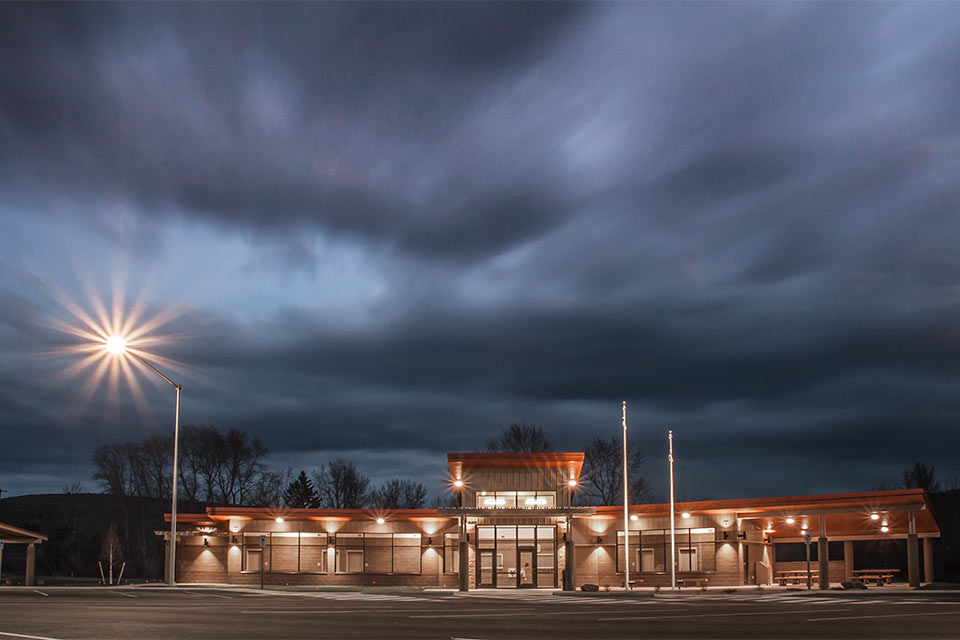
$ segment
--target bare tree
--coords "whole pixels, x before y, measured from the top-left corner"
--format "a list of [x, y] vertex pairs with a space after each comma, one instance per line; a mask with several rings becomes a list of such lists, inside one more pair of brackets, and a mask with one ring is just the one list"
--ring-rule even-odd
[[369, 479], [358, 471], [354, 463], [341, 459], [329, 462], [326, 466], [318, 467], [313, 474], [322, 506], [332, 508], [362, 508], [366, 506], [369, 500], [368, 488], [369, 484]]
[[[596, 438], [584, 451], [584, 464], [582, 469], [580, 485], [576, 488], [575, 499], [579, 504], [609, 505], [623, 504], [623, 469], [622, 446], [620, 439], [612, 435], [610, 439]], [[641, 472], [643, 457], [641, 449], [632, 443], [628, 448], [628, 473], [630, 480], [630, 500], [635, 503], [646, 501], [649, 497], [648, 482]]]
[[940, 484], [935, 477], [935, 467], [918, 461], [910, 467], [905, 468], [902, 473], [903, 484], [904, 488], [920, 488], [929, 493], [935, 493], [941, 490]]
[[498, 438], [489, 440], [485, 445], [487, 452], [506, 452], [529, 453], [548, 452], [553, 450], [552, 444], [546, 436], [543, 428], [536, 425], [520, 424], [514, 423], [502, 431]]
[[93, 479], [100, 483], [105, 492], [117, 496], [126, 495], [128, 490], [128, 464], [125, 446], [119, 443], [102, 445], [95, 450], [93, 457], [95, 469]]
[[114, 565], [123, 561], [123, 551], [117, 531], [117, 526], [116, 522], [111, 522], [102, 546], [102, 558], [107, 561], [108, 569], [108, 584], [114, 584]]
[[385, 483], [378, 489], [374, 490], [371, 494], [371, 502], [374, 507], [385, 509], [422, 509], [427, 499], [427, 490], [425, 486], [412, 480], [395, 478]]

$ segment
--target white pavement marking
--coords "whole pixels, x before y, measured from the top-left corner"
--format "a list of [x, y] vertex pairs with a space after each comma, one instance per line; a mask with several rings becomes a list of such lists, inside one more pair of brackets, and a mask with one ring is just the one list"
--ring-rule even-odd
[[43, 592], [35, 589], [34, 588], [33, 592], [37, 593], [45, 597], [49, 597], [49, 594]]
[[940, 611], [936, 612], [910, 613], [888, 614], [874, 615], [852, 616], [836, 617], [814, 618], [808, 619], [807, 622], [826, 621], [842, 620], [865, 619], [883, 618], [906, 617], [934, 616], [939, 615], [960, 615], [960, 611]]
[[108, 592], [110, 593], [131, 598], [138, 598], [138, 596], [118, 591], [112, 591]]
[[[802, 613], [822, 613], [822, 610], [809, 610], [805, 611], [796, 611], [786, 612], [782, 611], [770, 612], [751, 612], [729, 613], [697, 614], [667, 615], [669, 616], [629, 616], [619, 617], [599, 618], [598, 621], [632, 621], [665, 619], [688, 618], [727, 617], [762, 616], [763, 615], [780, 615]], [[835, 609], [836, 612], [845, 611], [849, 611], [849, 609]]]
[[424, 615], [407, 616], [412, 619], [427, 618], [470, 618], [511, 617], [521, 615], [526, 615], [537, 610], [533, 609], [525, 609], [523, 610], [518, 610], [508, 613], [489, 613], [459, 614]]
[[233, 596], [229, 596], [207, 593], [197, 592], [193, 592], [185, 590], [184, 589], [183, 593], [187, 593], [194, 596], [203, 596], [220, 598], [225, 599], [233, 599]]
[[12, 633], [0, 632], [0, 636], [7, 637], [18, 638], [22, 638], [30, 640], [58, 640], [53, 638], [23, 634]]

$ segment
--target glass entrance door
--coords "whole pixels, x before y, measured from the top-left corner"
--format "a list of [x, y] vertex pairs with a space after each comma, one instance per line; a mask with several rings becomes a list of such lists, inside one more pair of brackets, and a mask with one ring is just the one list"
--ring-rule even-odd
[[479, 588], [496, 588], [496, 576], [494, 560], [496, 551], [492, 550], [478, 550], [478, 557], [479, 560], [477, 572], [477, 582]]
[[537, 573], [536, 562], [536, 548], [521, 548], [519, 551], [519, 558], [518, 587], [523, 588], [534, 588], [536, 585], [536, 577]]

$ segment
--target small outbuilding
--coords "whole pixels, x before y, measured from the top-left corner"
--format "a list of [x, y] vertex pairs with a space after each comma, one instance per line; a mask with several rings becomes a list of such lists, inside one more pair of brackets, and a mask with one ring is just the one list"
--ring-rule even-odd
[[35, 545], [47, 541], [48, 536], [0, 522], [0, 578], [3, 574], [3, 566], [2, 561], [4, 548], [8, 545], [22, 544], [26, 545], [26, 558], [24, 584], [29, 586], [34, 584], [35, 576]]

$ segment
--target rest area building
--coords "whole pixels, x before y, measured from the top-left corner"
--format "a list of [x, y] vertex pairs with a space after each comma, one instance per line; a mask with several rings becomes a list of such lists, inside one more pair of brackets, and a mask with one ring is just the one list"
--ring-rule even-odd
[[[457, 492], [459, 507], [407, 510], [210, 507], [203, 513], [178, 515], [176, 582], [193, 583], [324, 585], [399, 585], [460, 588], [521, 588], [576, 589], [581, 584], [623, 585], [626, 562], [635, 586], [669, 586], [671, 582], [671, 516], [668, 504], [630, 505], [627, 531], [629, 559], [624, 552], [623, 506], [573, 506], [583, 462], [583, 453], [452, 453], [447, 455], [451, 487]], [[721, 586], [783, 583], [806, 566], [795, 551], [808, 536], [817, 555], [813, 573], [827, 577], [822, 587], [855, 577], [853, 541], [906, 539], [907, 578], [913, 587], [921, 584], [921, 559], [925, 582], [933, 581], [933, 541], [941, 532], [924, 491], [918, 489], [806, 496], [676, 503], [674, 516], [676, 576], [686, 584]], [[168, 541], [170, 532], [157, 532]]]

